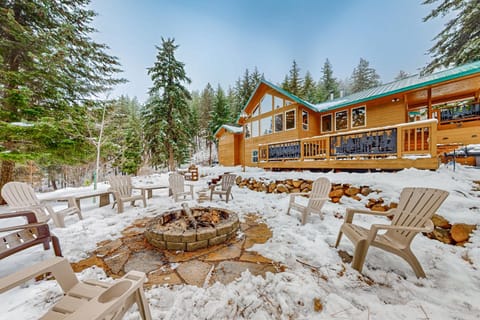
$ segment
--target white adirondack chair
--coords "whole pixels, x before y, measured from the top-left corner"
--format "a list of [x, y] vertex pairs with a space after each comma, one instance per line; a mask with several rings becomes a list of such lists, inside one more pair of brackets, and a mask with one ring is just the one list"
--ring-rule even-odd
[[[51, 273], [64, 292], [63, 297], [45, 314], [36, 318], [51, 320], [67, 319], [72, 320], [82, 320], [86, 319], [93, 320], [120, 320], [135, 302], [141, 319], [146, 320], [152, 319], [148, 303], [143, 290], [143, 285], [146, 280], [145, 272], [129, 271], [126, 275], [112, 283], [101, 282], [96, 280], [79, 281], [76, 276], [69, 262], [65, 258], [55, 257], [43, 261], [9, 275], [0, 279], [0, 294], [20, 285], [29, 280], [46, 273]], [[31, 303], [28, 299], [25, 303]]]
[[[169, 185], [170, 191], [174, 198], [175, 203], [181, 195], [185, 198], [184, 199], [189, 195], [194, 199], [194, 186], [190, 184], [185, 184], [185, 180], [184, 176], [178, 173], [171, 173], [169, 177]], [[189, 187], [186, 191], [185, 187]]]
[[[373, 212], [368, 210], [348, 208], [346, 212], [345, 220], [340, 229], [335, 246], [337, 248], [344, 233], [353, 243], [355, 247], [352, 265], [353, 268], [361, 272], [369, 246], [374, 246], [397, 255], [407, 261], [413, 269], [417, 277], [425, 277], [425, 274], [419, 262], [410, 249], [410, 245], [414, 237], [420, 232], [431, 232], [434, 227], [431, 217], [433, 215], [448, 196], [448, 192], [443, 190], [428, 188], [404, 188], [401, 193], [398, 207], [385, 212]], [[356, 213], [385, 216], [394, 215], [391, 224], [373, 224], [369, 229], [356, 225], [352, 223], [355, 212]], [[386, 230], [385, 234], [378, 234], [378, 230]]]
[[223, 200], [222, 196], [224, 196], [227, 204], [230, 196], [233, 200], [233, 195], [231, 191], [232, 188], [235, 183], [236, 175], [232, 174], [223, 174], [221, 178], [221, 183], [219, 188], [218, 189], [216, 185], [211, 185], [210, 188], [211, 192], [210, 196], [210, 200], [212, 200], [214, 194], [218, 194]]
[[64, 218], [69, 215], [77, 214], [81, 220], [83, 219], [79, 208], [77, 207], [73, 198], [69, 200], [69, 207], [55, 212], [52, 207], [40, 201], [34, 191], [32, 187], [25, 183], [21, 182], [8, 182], [3, 187], [1, 191], [1, 195], [11, 209], [15, 211], [31, 211], [35, 213], [38, 222], [46, 222], [51, 218], [54, 223], [57, 227], [65, 227]]
[[147, 206], [146, 199], [146, 195], [144, 191], [139, 194], [133, 194], [132, 180], [130, 176], [112, 176], [108, 178], [110, 186], [109, 191], [113, 192], [114, 198], [114, 202], [111, 208], [114, 208], [116, 204], [118, 205], [117, 210], [118, 213], [124, 213], [124, 203], [129, 201], [133, 207], [136, 200], [142, 200], [145, 208]]
[[[318, 213], [323, 220], [323, 214], [321, 210], [325, 202], [329, 199], [328, 195], [331, 189], [331, 182], [327, 178], [321, 177], [314, 181], [312, 185], [312, 191], [308, 193], [291, 193], [290, 196], [289, 206], [287, 214], [290, 214], [290, 209], [295, 209], [301, 213], [301, 222], [303, 226], [306, 222], [307, 218], [310, 213]], [[298, 196], [309, 196], [308, 202], [306, 206], [299, 203], [294, 200]]]

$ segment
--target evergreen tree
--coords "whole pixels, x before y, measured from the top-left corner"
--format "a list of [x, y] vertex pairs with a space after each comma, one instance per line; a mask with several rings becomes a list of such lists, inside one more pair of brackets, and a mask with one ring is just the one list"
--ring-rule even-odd
[[[433, 39], [437, 42], [428, 52], [434, 58], [423, 70], [424, 73], [432, 73], [436, 68], [443, 67], [448, 67], [452, 65], [459, 65], [480, 60], [480, 0], [442, 0], [438, 6], [434, 9], [424, 18], [424, 22], [435, 18], [439, 16], [445, 16], [454, 12], [454, 17], [445, 24], [445, 28]], [[423, 4], [428, 5], [439, 2], [437, 0], [424, 0]]]
[[236, 82], [233, 90], [234, 94], [234, 98], [231, 105], [231, 110], [233, 110], [233, 115], [238, 116], [241, 112], [250, 98], [253, 92], [263, 77], [263, 74], [260, 73], [256, 67], [255, 68], [253, 73], [249, 72], [248, 67], [244, 73], [243, 78], [239, 78]]
[[301, 79], [300, 74], [300, 69], [297, 64], [295, 60], [293, 60], [292, 65], [292, 66], [289, 72], [287, 85], [286, 89], [284, 86], [284, 89], [293, 94], [300, 97], [303, 84], [303, 79]]
[[151, 77], [153, 84], [149, 91], [150, 99], [143, 113], [145, 127], [146, 145], [149, 151], [153, 165], [161, 164], [163, 158], [160, 154], [166, 154], [168, 161], [168, 167], [172, 172], [175, 168], [175, 163], [182, 163], [188, 156], [191, 139], [190, 133], [183, 119], [190, 119], [190, 110], [187, 102], [191, 99], [190, 93], [183, 84], [192, 82], [187, 76], [184, 69], [184, 64], [175, 58], [175, 50], [179, 47], [174, 42], [174, 38], [162, 39], [162, 43], [161, 47], [156, 46], [158, 51], [154, 65], [148, 69], [148, 73]]
[[229, 107], [227, 98], [225, 95], [224, 91], [220, 85], [218, 85], [215, 95], [214, 107], [211, 114], [209, 126], [209, 134], [207, 139], [209, 143], [209, 151], [210, 149], [209, 158], [209, 163], [211, 166], [212, 160], [212, 146], [215, 140], [214, 133], [224, 124], [231, 122], [231, 112]]
[[200, 104], [199, 111], [199, 129], [200, 135], [203, 139], [205, 146], [209, 146], [209, 126], [211, 119], [212, 111], [214, 107], [215, 99], [215, 92], [213, 88], [209, 82], [201, 93], [199, 104]]
[[361, 57], [358, 66], [354, 70], [352, 74], [352, 88], [351, 86], [352, 93], [354, 93], [374, 87], [380, 85], [379, 76], [374, 69], [369, 66], [369, 62]]
[[[119, 71], [117, 58], [105, 53], [107, 46], [93, 41], [89, 35], [96, 31], [90, 25], [95, 14], [92, 10], [88, 10], [89, 0], [56, 1], [52, 0], [39, 0], [37, 1], [0, 1], [0, 130], [3, 134], [2, 141], [23, 141], [23, 144], [12, 143], [0, 145], [0, 157], [3, 166], [0, 187], [12, 177], [13, 161], [22, 161], [28, 159], [41, 160], [45, 163], [72, 163], [84, 160], [92, 154], [91, 147], [85, 139], [85, 134], [87, 113], [86, 108], [90, 109], [100, 107], [92, 98], [95, 94], [106, 91], [113, 85], [123, 81], [112, 76]], [[20, 121], [29, 124], [21, 128], [10, 124]], [[26, 135], [20, 140], [14, 140], [15, 136], [23, 130]], [[46, 126], [54, 129], [50, 131], [43, 131]], [[40, 138], [54, 143], [44, 143]], [[24, 145], [29, 145], [28, 151]]]
[[320, 89], [319, 89], [321, 97], [320, 96], [321, 101], [325, 101], [329, 99], [331, 94], [335, 98], [339, 97], [339, 84], [337, 80], [333, 75], [333, 69], [329, 59], [326, 59], [321, 71], [322, 72], [322, 76], [320, 84]]
[[396, 81], [404, 79], [409, 77], [410, 75], [406, 72], [402, 70], [400, 70], [398, 74], [395, 76], [394, 80]]
[[319, 102], [317, 86], [311, 75], [309, 71], [307, 71], [305, 75], [302, 90], [300, 97], [301, 98], [309, 102], [314, 104]]
[[200, 146], [201, 135], [200, 122], [200, 104], [201, 100], [200, 95], [198, 91], [192, 91], [191, 94], [191, 99], [189, 104], [190, 108], [190, 116], [189, 127], [191, 131], [191, 135], [194, 138], [193, 151], [194, 154]]

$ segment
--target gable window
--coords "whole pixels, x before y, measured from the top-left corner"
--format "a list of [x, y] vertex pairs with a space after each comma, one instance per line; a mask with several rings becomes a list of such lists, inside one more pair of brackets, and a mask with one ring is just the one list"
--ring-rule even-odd
[[268, 94], [266, 94], [262, 99], [260, 103], [260, 114], [263, 114], [272, 111], [272, 95]]
[[323, 115], [321, 118], [321, 131], [324, 132], [332, 132], [332, 114], [327, 114], [329, 115]]
[[274, 97], [274, 109], [276, 109], [280, 108], [284, 106], [284, 100], [282, 98], [275, 96]]
[[365, 105], [360, 107], [352, 108], [351, 113], [352, 124], [352, 128], [363, 127], [366, 125], [366, 109]]
[[259, 135], [259, 121], [252, 121], [251, 123], [251, 127], [252, 137], [258, 137]]
[[274, 118], [275, 120], [275, 132], [279, 132], [283, 131], [284, 121], [284, 114], [282, 113], [278, 114], [276, 114]]
[[347, 110], [343, 110], [335, 113], [335, 130], [344, 130], [348, 129], [348, 114]]
[[285, 112], [285, 130], [295, 129], [296, 118], [295, 114], [296, 114], [295, 110], [292, 110]]
[[309, 115], [307, 111], [303, 110], [302, 113], [302, 126], [303, 130], [308, 130], [308, 115]]
[[260, 121], [260, 125], [261, 135], [265, 135], [273, 133], [272, 132], [273, 126], [272, 121], [272, 117], [265, 117], [267, 118], [262, 118]]

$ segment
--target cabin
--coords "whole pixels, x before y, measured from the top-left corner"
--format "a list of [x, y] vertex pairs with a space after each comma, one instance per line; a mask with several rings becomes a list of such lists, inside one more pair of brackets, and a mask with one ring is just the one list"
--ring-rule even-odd
[[473, 144], [480, 144], [480, 61], [426, 75], [416, 75], [350, 95], [318, 104], [312, 104], [263, 79], [257, 86], [234, 125], [223, 125], [215, 134], [218, 144], [219, 164], [227, 166], [238, 165], [268, 169], [354, 170], [361, 169], [399, 170], [404, 168], [437, 169], [443, 157], [453, 150]]

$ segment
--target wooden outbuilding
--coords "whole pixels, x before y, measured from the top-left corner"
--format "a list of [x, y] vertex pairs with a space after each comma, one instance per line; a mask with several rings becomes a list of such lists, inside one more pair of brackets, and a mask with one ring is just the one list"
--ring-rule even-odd
[[226, 166], [242, 165], [274, 169], [388, 169], [396, 170], [406, 168], [435, 169], [439, 166], [440, 156], [460, 146], [480, 144], [480, 61], [427, 75], [416, 75], [337, 99], [314, 105], [295, 96], [266, 80], [262, 80], [254, 91], [238, 119], [236, 126], [224, 125], [214, 134], [218, 141], [219, 163]]

